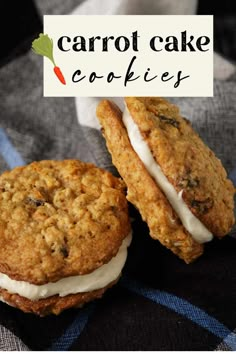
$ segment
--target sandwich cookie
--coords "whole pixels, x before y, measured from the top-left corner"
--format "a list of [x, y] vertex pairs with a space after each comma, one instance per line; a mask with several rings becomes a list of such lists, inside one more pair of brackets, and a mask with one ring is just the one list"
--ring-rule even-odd
[[212, 240], [213, 236], [222, 237], [229, 233], [234, 223], [234, 186], [228, 178], [225, 170], [221, 162], [193, 129], [189, 121], [181, 116], [178, 107], [161, 98], [149, 97], [137, 98], [128, 96], [125, 100], [125, 109], [123, 113], [114, 103], [106, 100], [100, 102], [97, 108], [97, 114], [108, 149], [111, 154], [113, 163], [126, 184], [128, 191], [127, 198], [139, 211], [144, 221], [148, 224], [151, 237], [158, 240], [187, 263], [192, 262], [203, 253], [203, 244]]
[[91, 164], [75, 160], [54, 161], [47, 160], [37, 162], [5, 172], [0, 177], [0, 294], [1, 300], [26, 312], [30, 312], [42, 316], [50, 314], [58, 314], [64, 310], [73, 307], [79, 307], [88, 302], [102, 296], [104, 292], [118, 281], [125, 263], [127, 255], [127, 249], [131, 241], [131, 228], [125, 191], [126, 187], [121, 179], [115, 177], [110, 173]]

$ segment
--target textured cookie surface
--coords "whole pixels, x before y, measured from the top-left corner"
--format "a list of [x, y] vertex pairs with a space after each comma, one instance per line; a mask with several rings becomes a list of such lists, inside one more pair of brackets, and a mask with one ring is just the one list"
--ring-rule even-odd
[[74, 308], [81, 307], [85, 304], [91, 301], [102, 297], [106, 290], [115, 285], [119, 278], [108, 285], [104, 288], [88, 292], [68, 295], [63, 297], [57, 295], [44, 299], [36, 301], [32, 301], [21, 296], [17, 294], [11, 294], [7, 291], [0, 288], [0, 296], [6, 303], [23, 311], [27, 313], [32, 313], [40, 316], [44, 316], [52, 314], [59, 315], [63, 311], [70, 308]]
[[102, 131], [105, 138], [108, 149], [111, 154], [113, 162], [126, 184], [128, 189], [127, 199], [138, 209], [144, 221], [146, 221], [150, 230], [150, 234], [154, 239], [158, 239], [162, 244], [171, 250], [187, 263], [190, 263], [203, 253], [203, 246], [194, 241], [190, 234], [186, 231], [178, 217], [162, 192], [149, 174], [141, 161], [131, 146], [126, 130], [122, 121], [122, 113], [116, 105], [108, 101], [101, 101], [97, 108], [97, 115], [102, 127]]
[[177, 192], [183, 191], [183, 198], [191, 211], [215, 236], [221, 237], [227, 234], [231, 229], [234, 223], [234, 188], [232, 183], [227, 177], [226, 172], [221, 162], [209, 148], [204, 143], [187, 120], [180, 115], [178, 107], [161, 98], [150, 97], [142, 98], [129, 97], [125, 99], [129, 111], [134, 121], [138, 126], [143, 137], [146, 141], [156, 161], [160, 166], [164, 174], [175, 188]]
[[112, 257], [116, 255], [123, 240], [129, 234], [130, 228], [124, 182], [109, 173], [90, 164], [75, 160], [66, 160], [62, 161], [40, 161], [5, 172], [0, 177], [0, 272], [5, 273], [13, 279], [20, 280], [39, 285], [55, 281], [67, 276], [87, 274], [109, 261]]

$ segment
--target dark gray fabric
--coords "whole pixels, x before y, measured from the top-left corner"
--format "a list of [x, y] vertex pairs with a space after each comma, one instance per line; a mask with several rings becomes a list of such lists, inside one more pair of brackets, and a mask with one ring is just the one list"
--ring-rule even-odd
[[35, 0], [36, 5], [43, 16], [44, 14], [51, 15], [60, 15], [67, 14], [73, 11], [74, 8], [79, 5], [86, 0], [67, 0], [63, 1], [59, 0]]
[[[42, 58], [37, 56], [32, 52], [22, 56], [3, 67], [0, 72], [1, 77], [0, 94], [0, 119], [1, 125], [10, 136], [13, 143], [22, 156], [26, 163], [36, 160], [43, 159], [81, 158], [91, 161], [91, 156], [88, 152], [81, 129], [77, 122], [74, 100], [73, 98], [44, 98], [42, 90]], [[2, 170], [6, 167], [1, 165]]]
[[0, 327], [0, 350], [7, 351], [29, 351], [29, 348], [17, 337], [7, 329], [5, 327], [1, 326]]

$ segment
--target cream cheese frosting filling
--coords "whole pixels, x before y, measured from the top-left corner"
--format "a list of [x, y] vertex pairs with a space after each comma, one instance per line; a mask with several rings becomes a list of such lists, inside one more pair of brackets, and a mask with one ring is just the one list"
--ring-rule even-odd
[[14, 280], [2, 273], [0, 273], [0, 287], [6, 290], [10, 293], [15, 293], [33, 301], [36, 301], [40, 299], [44, 299], [54, 295], [58, 295], [62, 297], [70, 294], [74, 294], [86, 292], [90, 292], [94, 290], [101, 289], [105, 287], [119, 277], [127, 259], [127, 251], [132, 239], [132, 233], [130, 233], [123, 241], [116, 256], [112, 258], [109, 262], [103, 265], [92, 272], [84, 275], [67, 277], [53, 283], [49, 283], [42, 285], [31, 284], [27, 282]]
[[212, 240], [213, 236], [212, 234], [199, 219], [195, 217], [188, 207], [184, 201], [182, 197], [183, 189], [178, 194], [173, 186], [168, 180], [162, 171], [160, 166], [158, 164], [154, 159], [152, 154], [146, 142], [143, 138], [136, 123], [133, 120], [127, 107], [126, 107], [123, 114], [123, 122], [125, 126], [132, 146], [135, 151], [143, 163], [146, 169], [156, 182], [167, 198], [173, 208], [180, 219], [182, 223], [185, 228], [198, 243], [202, 243], [207, 242]]

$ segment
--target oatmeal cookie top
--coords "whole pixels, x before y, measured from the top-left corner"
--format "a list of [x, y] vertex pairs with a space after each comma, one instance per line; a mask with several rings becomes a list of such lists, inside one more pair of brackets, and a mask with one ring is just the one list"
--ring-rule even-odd
[[142, 136], [147, 143], [156, 161], [169, 181], [175, 188], [177, 192], [183, 191], [182, 197], [194, 215], [215, 235], [220, 237], [226, 235], [230, 230], [235, 222], [234, 217], [234, 196], [235, 190], [233, 184], [228, 178], [225, 170], [220, 160], [216, 157], [214, 153], [203, 141], [186, 118], [182, 117], [177, 106], [162, 98], [156, 97], [127, 97], [125, 101], [133, 120], [138, 126]]
[[36, 162], [4, 172], [0, 177], [0, 272], [5, 273], [13, 279], [25, 281], [38, 285], [56, 281], [67, 276], [87, 274], [109, 261], [117, 253], [122, 242], [130, 231], [130, 225], [127, 202], [125, 196], [125, 186], [121, 179], [116, 178], [112, 174], [89, 163], [82, 162], [78, 160], [65, 160], [61, 161], [45, 160]]

